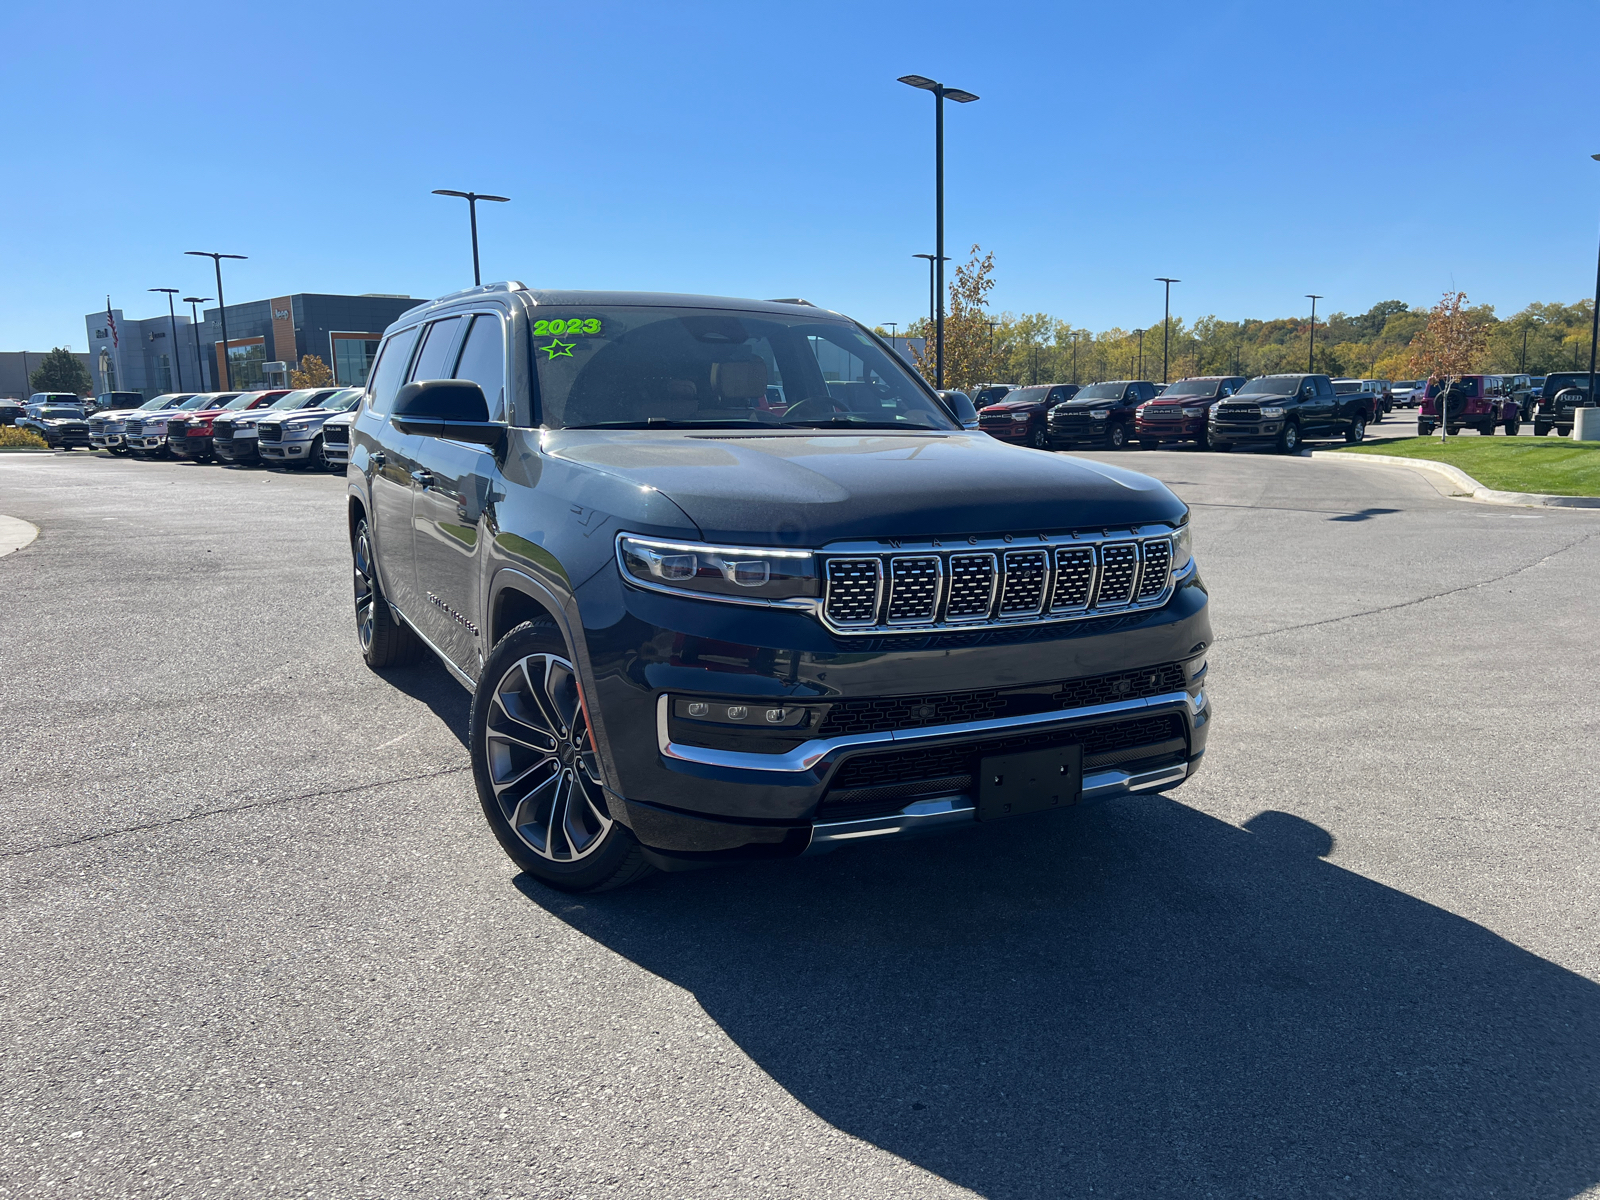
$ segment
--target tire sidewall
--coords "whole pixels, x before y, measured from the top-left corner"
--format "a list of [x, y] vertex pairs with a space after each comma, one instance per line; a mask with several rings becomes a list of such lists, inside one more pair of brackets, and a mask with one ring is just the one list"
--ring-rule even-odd
[[576, 661], [557, 627], [552, 622], [526, 622], [503, 636], [486, 659], [473, 694], [469, 717], [469, 748], [475, 789], [487, 823], [504, 852], [529, 875], [550, 886], [567, 891], [586, 891], [599, 887], [616, 874], [638, 844], [629, 829], [611, 813], [613, 822], [600, 848], [577, 863], [560, 863], [545, 859], [523, 843], [501, 813], [490, 779], [485, 739], [492, 698], [500, 681], [515, 664], [531, 654], [545, 653]]

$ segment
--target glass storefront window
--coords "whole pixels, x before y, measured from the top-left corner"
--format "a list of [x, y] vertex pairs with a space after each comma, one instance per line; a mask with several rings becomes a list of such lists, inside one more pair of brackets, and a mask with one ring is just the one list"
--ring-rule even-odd
[[158, 388], [158, 394], [173, 392], [172, 381], [172, 375], [169, 356], [166, 354], [162, 354], [157, 357], [156, 376]]
[[335, 382], [342, 386], [364, 387], [381, 338], [377, 336], [336, 334], [331, 334], [333, 365]]
[[232, 377], [233, 389], [241, 391], [261, 389], [265, 387], [263, 366], [265, 359], [264, 345], [260, 340], [253, 344], [230, 346], [228, 352]]
[[109, 392], [118, 390], [118, 384], [111, 354], [107, 350], [102, 350], [99, 355], [99, 369], [103, 383], [103, 391]]

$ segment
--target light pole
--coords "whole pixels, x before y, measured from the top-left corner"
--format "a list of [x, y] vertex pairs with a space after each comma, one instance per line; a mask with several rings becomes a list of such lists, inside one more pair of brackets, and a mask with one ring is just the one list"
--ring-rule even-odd
[[210, 252], [189, 251], [185, 254], [213, 258], [215, 267], [218, 295], [216, 299], [218, 303], [224, 353], [223, 357], [225, 372], [225, 385], [223, 390], [232, 391], [231, 362], [231, 352], [228, 344], [225, 305], [220, 268], [220, 261], [224, 258], [243, 260], [248, 256]]
[[1073, 353], [1072, 382], [1074, 385], [1078, 384], [1078, 348], [1080, 333], [1078, 330], [1074, 330], [1072, 336]]
[[496, 202], [510, 202], [508, 197], [444, 189], [434, 189], [433, 194], [463, 198], [468, 200], [471, 231], [475, 286], [481, 286], [481, 281], [476, 216], [476, 202], [480, 200]]
[[988, 369], [992, 372], [994, 369], [994, 330], [999, 323], [997, 320], [989, 319], [985, 319], [984, 322], [988, 328], [989, 332], [988, 363]]
[[1156, 281], [1163, 282], [1165, 287], [1164, 323], [1163, 330], [1163, 384], [1168, 383], [1168, 360], [1170, 329], [1170, 289], [1172, 284], [1182, 280], [1165, 277], [1156, 277]]
[[1319, 295], [1307, 294], [1305, 295], [1312, 300], [1311, 315], [1310, 344], [1310, 352], [1308, 360], [1308, 373], [1314, 373], [1315, 318], [1316, 301], [1323, 297]]
[[1142, 379], [1144, 374], [1143, 369], [1143, 339], [1145, 331], [1142, 328], [1137, 331], [1138, 339], [1138, 363], [1136, 377]]
[[191, 331], [196, 361], [197, 379], [197, 387], [204, 391], [205, 386], [203, 366], [198, 342], [199, 322], [196, 306], [201, 303], [208, 302], [212, 299], [194, 296], [182, 297], [183, 302], [190, 304], [192, 318]]
[[887, 321], [883, 323], [888, 326], [890, 330], [890, 335], [891, 347], [898, 349], [895, 344], [898, 322], [891, 321]]
[[[1600, 341], [1600, 259], [1597, 259], [1597, 275], [1595, 305], [1592, 322], [1591, 337], [1591, 349], [1588, 386], [1586, 403], [1592, 407], [1595, 403], [1596, 351], [1597, 345]], [[1600, 162], [1600, 154], [1594, 154], [1591, 158]]]
[[940, 83], [919, 75], [908, 75], [897, 78], [899, 82], [932, 93], [935, 99], [936, 151], [936, 242], [934, 267], [937, 277], [935, 288], [935, 328], [936, 348], [935, 357], [936, 387], [943, 388], [944, 352], [943, 291], [944, 234], [943, 103], [946, 98], [965, 104], [978, 100], [978, 96], [964, 90], [946, 87]]
[[147, 291], [167, 294], [169, 302], [169, 327], [172, 339], [172, 360], [177, 376], [177, 391], [182, 391], [181, 368], [181, 356], [176, 345], [177, 340], [176, 336], [175, 315], [173, 296], [180, 290], [173, 288], [151, 288]]
[[935, 281], [936, 262], [948, 261], [948, 258], [941, 258], [932, 254], [913, 254], [914, 258], [927, 259], [930, 273], [929, 280], [929, 310], [928, 321], [930, 327], [936, 327], [937, 299], [939, 292], [938, 286]]

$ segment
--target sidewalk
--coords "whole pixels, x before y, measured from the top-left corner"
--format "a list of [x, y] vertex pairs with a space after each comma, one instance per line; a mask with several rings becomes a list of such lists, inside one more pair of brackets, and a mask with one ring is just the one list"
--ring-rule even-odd
[[0, 558], [28, 545], [39, 535], [40, 529], [30, 523], [16, 518], [0, 515]]

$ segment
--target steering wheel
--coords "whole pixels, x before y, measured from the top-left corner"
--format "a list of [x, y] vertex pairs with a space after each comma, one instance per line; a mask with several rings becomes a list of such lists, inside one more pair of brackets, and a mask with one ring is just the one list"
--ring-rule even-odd
[[804, 421], [823, 420], [832, 415], [851, 411], [831, 397], [819, 397], [809, 396], [789, 406], [783, 415], [783, 421], [798, 420]]

